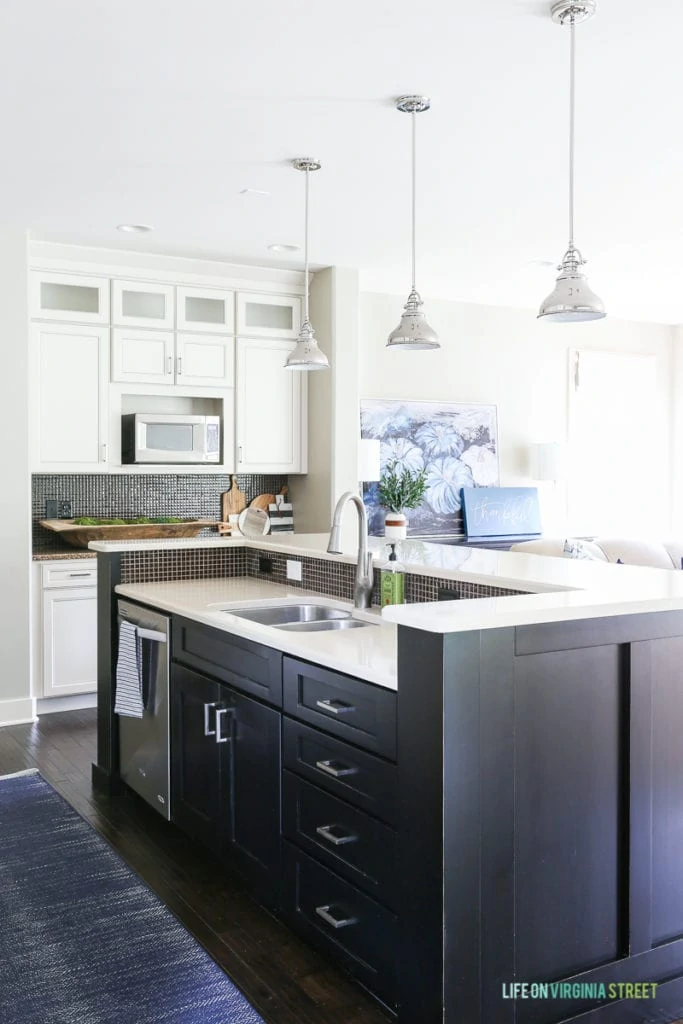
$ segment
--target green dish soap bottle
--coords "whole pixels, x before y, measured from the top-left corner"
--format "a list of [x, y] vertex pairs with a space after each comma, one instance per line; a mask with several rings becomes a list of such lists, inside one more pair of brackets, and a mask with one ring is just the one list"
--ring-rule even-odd
[[388, 562], [381, 569], [381, 585], [380, 589], [382, 606], [389, 605], [403, 604], [405, 600], [404, 591], [405, 571], [397, 560], [395, 542], [388, 545], [391, 549]]

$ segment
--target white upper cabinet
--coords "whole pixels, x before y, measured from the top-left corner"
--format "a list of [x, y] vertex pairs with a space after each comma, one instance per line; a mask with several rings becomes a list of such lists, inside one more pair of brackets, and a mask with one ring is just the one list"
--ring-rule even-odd
[[112, 331], [111, 378], [113, 382], [125, 383], [225, 388], [234, 386], [234, 338], [225, 336], [190, 334], [127, 328], [119, 328]]
[[176, 383], [183, 386], [234, 387], [234, 368], [235, 348], [234, 337], [180, 333], [176, 337]]
[[280, 296], [269, 294], [254, 294], [238, 293], [237, 300], [237, 335], [248, 337], [260, 337], [278, 339], [296, 339], [301, 326], [301, 299], [296, 296]]
[[214, 289], [206, 289], [183, 287], [177, 287], [177, 327], [179, 331], [215, 333], [231, 336], [234, 332], [235, 301], [233, 292]]
[[79, 323], [107, 324], [109, 320], [109, 280], [104, 278], [66, 274], [54, 274], [35, 271], [31, 273], [31, 318]]
[[175, 348], [173, 332], [167, 332], [129, 328], [113, 329], [112, 336], [112, 368], [111, 379], [115, 382], [146, 383], [168, 385], [175, 383]]
[[112, 321], [114, 325], [173, 329], [175, 313], [174, 302], [174, 289], [172, 285], [152, 284], [136, 281], [114, 280], [112, 284]]
[[305, 373], [284, 370], [284, 362], [294, 347], [294, 342], [284, 341], [237, 338], [237, 473], [272, 473], [281, 474], [306, 472], [306, 450], [307, 382]]
[[105, 470], [108, 456], [107, 434], [108, 358], [109, 354], [108, 329], [89, 325], [33, 324], [31, 337], [34, 386], [32, 392], [31, 419], [33, 431], [33, 470], [82, 472]]

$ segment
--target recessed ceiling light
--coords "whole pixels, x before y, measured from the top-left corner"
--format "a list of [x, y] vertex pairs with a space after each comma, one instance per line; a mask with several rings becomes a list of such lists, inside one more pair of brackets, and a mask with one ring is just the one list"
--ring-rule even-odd
[[257, 197], [271, 197], [271, 192], [266, 190], [262, 190], [251, 188], [245, 188], [240, 190], [240, 194], [245, 195], [249, 195]]
[[300, 250], [300, 246], [293, 244], [278, 243], [274, 243], [267, 246], [268, 250], [275, 252], [295, 252]]
[[126, 233], [146, 233], [154, 230], [153, 226], [144, 224], [121, 224], [117, 226], [117, 230]]

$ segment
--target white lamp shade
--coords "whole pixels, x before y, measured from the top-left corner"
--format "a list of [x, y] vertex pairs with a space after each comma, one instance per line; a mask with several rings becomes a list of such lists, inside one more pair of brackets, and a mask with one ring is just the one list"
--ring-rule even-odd
[[380, 440], [372, 439], [360, 439], [358, 447], [358, 480], [361, 482], [375, 482], [380, 480], [381, 473], [380, 462]]
[[558, 442], [546, 442], [532, 445], [531, 452], [531, 475], [533, 479], [541, 481], [556, 481], [563, 480], [566, 476], [566, 445]]

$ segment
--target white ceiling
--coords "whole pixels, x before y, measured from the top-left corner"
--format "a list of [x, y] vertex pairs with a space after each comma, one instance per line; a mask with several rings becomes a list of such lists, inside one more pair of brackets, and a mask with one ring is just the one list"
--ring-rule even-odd
[[[287, 165], [293, 155], [315, 155], [325, 166], [311, 179], [313, 263], [358, 266], [364, 287], [407, 294], [409, 283], [409, 119], [393, 110], [393, 97], [409, 91], [430, 95], [433, 109], [419, 118], [419, 287], [424, 295], [501, 305], [536, 306], [553, 285], [554, 270], [530, 262], [560, 259], [566, 244], [566, 169], [568, 37], [538, 0], [247, 0], [0, 0], [1, 185], [3, 219], [28, 225], [36, 238], [299, 267], [302, 255], [276, 256], [266, 250], [270, 242], [302, 242], [302, 177]], [[600, 0], [597, 18], [578, 29], [577, 242], [589, 258], [590, 280], [614, 316], [683, 323], [683, 135], [681, 131], [683, 4], [676, 0]], [[119, 222], [151, 222], [154, 234], [131, 238], [114, 230]], [[270, 198], [239, 194], [243, 188], [269, 190]]]

